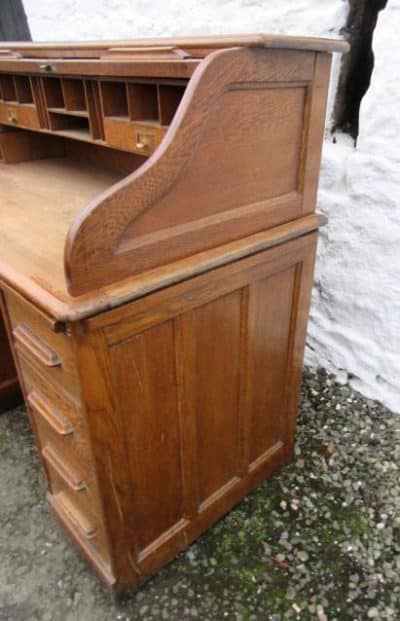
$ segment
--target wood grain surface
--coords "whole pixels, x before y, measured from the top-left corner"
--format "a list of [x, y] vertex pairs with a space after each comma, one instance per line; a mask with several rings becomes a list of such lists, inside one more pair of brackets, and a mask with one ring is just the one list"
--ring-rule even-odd
[[326, 220], [315, 209], [331, 52], [345, 50], [346, 44], [326, 40], [256, 34], [250, 35], [71, 44], [15, 44], [0, 47], [0, 393], [0, 407], [16, 385], [16, 372], [23, 392], [48, 489], [47, 496], [55, 515], [104, 583], [116, 594], [136, 588], [213, 524], [292, 455], [318, 229]]

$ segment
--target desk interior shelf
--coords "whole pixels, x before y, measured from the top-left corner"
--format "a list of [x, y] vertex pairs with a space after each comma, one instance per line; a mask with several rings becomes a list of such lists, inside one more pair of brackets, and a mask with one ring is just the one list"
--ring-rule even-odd
[[37, 78], [33, 76], [4, 74], [0, 74], [0, 123], [9, 124], [13, 126], [21, 126], [32, 129], [39, 129], [44, 126], [43, 122], [40, 117], [38, 95], [39, 83]]
[[35, 76], [2, 73], [0, 77], [0, 123], [22, 128], [39, 130], [56, 135], [99, 144], [126, 151], [149, 155], [155, 150], [160, 143], [174, 117], [184, 93], [186, 81], [180, 80], [171, 81], [161, 80], [156, 81], [125, 79], [87, 79], [53, 76]]

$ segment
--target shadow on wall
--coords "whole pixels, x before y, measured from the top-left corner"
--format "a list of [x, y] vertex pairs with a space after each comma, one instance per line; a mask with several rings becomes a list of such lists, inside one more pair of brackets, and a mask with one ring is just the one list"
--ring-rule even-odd
[[31, 36], [26, 16], [23, 5], [22, 0], [0, 0], [0, 41], [31, 40]]
[[332, 131], [340, 130], [351, 135], [356, 144], [359, 130], [359, 114], [361, 101], [369, 87], [374, 64], [374, 57], [372, 47], [373, 33], [376, 25], [379, 12], [387, 6], [387, 0], [349, 0], [350, 9], [346, 25], [341, 33], [351, 45], [350, 53], [343, 56], [338, 86], [338, 92], [334, 110], [334, 119]]

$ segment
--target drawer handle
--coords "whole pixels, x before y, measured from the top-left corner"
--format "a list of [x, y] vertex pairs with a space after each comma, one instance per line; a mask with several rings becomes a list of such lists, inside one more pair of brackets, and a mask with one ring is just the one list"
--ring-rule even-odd
[[28, 351], [43, 364], [48, 367], [56, 367], [61, 366], [61, 361], [57, 353], [40, 338], [33, 334], [25, 325], [21, 324], [13, 329], [13, 335], [16, 341], [16, 344], [21, 346]]
[[44, 63], [39, 65], [39, 69], [43, 72], [51, 72], [55, 71], [55, 66], [50, 63]]
[[69, 435], [73, 433], [74, 429], [71, 423], [61, 413], [58, 409], [51, 407], [45, 398], [43, 398], [41, 394], [34, 390], [32, 390], [29, 394], [27, 398], [28, 403], [33, 410], [43, 418], [58, 435]]
[[89, 520], [82, 514], [64, 493], [61, 492], [53, 496], [50, 492], [47, 497], [51, 505], [54, 509], [61, 519], [67, 519], [85, 538], [90, 539], [96, 535], [96, 530]]
[[17, 113], [16, 111], [12, 109], [8, 109], [7, 112], [7, 116], [8, 122], [16, 124], [18, 123]]
[[60, 455], [59, 456], [51, 445], [47, 445], [42, 451], [43, 457], [47, 463], [73, 491], [80, 491], [85, 490], [86, 486], [83, 480], [79, 476], [64, 460]]
[[154, 135], [149, 133], [141, 132], [137, 132], [136, 135], [136, 149], [141, 150], [150, 150], [154, 149], [155, 141]]

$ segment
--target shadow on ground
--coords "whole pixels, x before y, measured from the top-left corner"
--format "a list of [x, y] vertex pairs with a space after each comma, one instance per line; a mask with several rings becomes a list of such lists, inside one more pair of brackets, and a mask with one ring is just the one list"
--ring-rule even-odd
[[55, 621], [172, 620], [247, 621], [292, 619], [326, 621], [343, 620], [398, 620], [400, 616], [400, 480], [400, 419], [378, 404], [362, 397], [347, 386], [340, 386], [324, 373], [306, 372], [304, 378], [295, 455], [291, 463], [249, 495], [240, 505], [136, 593], [117, 604], [112, 601], [58, 527], [44, 500], [44, 487], [26, 415], [22, 408], [0, 415], [0, 621]]

